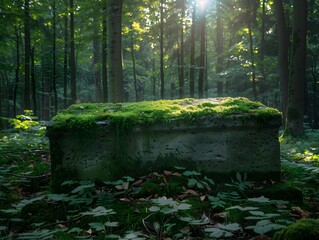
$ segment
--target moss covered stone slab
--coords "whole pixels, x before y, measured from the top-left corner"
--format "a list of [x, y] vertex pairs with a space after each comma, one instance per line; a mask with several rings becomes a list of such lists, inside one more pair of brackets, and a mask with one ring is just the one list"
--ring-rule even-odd
[[181, 166], [203, 171], [210, 175], [229, 178], [230, 174], [236, 172], [246, 172], [250, 178], [259, 178], [268, 177], [279, 178], [280, 170], [278, 130], [281, 123], [281, 114], [277, 110], [249, 100], [245, 98], [220, 98], [216, 99], [189, 99], [150, 101], [135, 103], [120, 103], [116, 104], [102, 103], [86, 103], [73, 105], [53, 118], [48, 130], [51, 148], [52, 172], [53, 187], [68, 179], [115, 179], [125, 175], [133, 176], [142, 174], [147, 171], [158, 170], [176, 166]]

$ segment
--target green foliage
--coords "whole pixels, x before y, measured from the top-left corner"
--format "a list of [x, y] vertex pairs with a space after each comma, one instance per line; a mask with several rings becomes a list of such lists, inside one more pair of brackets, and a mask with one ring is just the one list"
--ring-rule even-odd
[[[3, 200], [0, 206], [0, 234], [4, 239], [12, 237], [16, 239], [151, 239], [171, 238], [176, 239], [191, 238], [240, 239], [251, 238], [257, 235], [272, 237], [275, 232], [281, 229], [286, 230], [286, 226], [291, 224], [298, 218], [311, 215], [315, 218], [319, 215], [310, 204], [318, 198], [316, 173], [318, 168], [314, 165], [284, 160], [283, 165], [284, 177], [289, 179], [288, 185], [302, 186], [306, 202], [291, 202], [279, 200], [275, 200], [283, 194], [282, 183], [269, 182], [265, 183], [251, 183], [245, 174], [238, 174], [227, 184], [216, 184], [211, 177], [204, 176], [194, 169], [174, 168], [178, 171], [164, 171], [160, 173], [153, 172], [139, 178], [134, 178], [127, 176], [115, 181], [96, 182], [84, 181], [66, 181], [60, 186], [66, 190], [63, 194], [51, 194], [48, 190], [48, 184], [42, 188], [32, 189], [26, 186], [33, 178], [27, 180], [23, 170], [29, 170], [25, 165], [30, 165], [29, 161], [25, 160], [24, 167], [18, 168], [14, 165], [0, 167], [0, 196]], [[268, 193], [268, 187], [273, 187], [279, 194]], [[24, 175], [20, 177], [12, 177], [12, 173]], [[262, 189], [268, 195], [263, 195]], [[298, 209], [298, 214], [292, 209]]]

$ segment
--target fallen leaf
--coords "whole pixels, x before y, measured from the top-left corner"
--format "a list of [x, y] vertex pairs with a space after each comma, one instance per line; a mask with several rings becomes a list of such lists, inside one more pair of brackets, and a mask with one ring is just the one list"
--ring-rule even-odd
[[164, 175], [169, 176], [173, 175], [174, 174], [170, 171], [166, 171], [165, 169], [164, 174]]
[[308, 211], [303, 210], [299, 207], [292, 207], [292, 209], [291, 207], [292, 211], [301, 217], [304, 218], [308, 217], [310, 214]]
[[139, 186], [144, 182], [142, 181], [144, 180], [140, 179], [138, 180], [131, 185], [133, 186]]
[[196, 191], [189, 189], [188, 190], [184, 192], [187, 194], [189, 194], [193, 196], [198, 196], [199, 195]]
[[227, 212], [222, 212], [220, 213], [215, 213], [213, 216], [214, 221], [217, 222], [222, 221], [227, 218], [228, 214]]

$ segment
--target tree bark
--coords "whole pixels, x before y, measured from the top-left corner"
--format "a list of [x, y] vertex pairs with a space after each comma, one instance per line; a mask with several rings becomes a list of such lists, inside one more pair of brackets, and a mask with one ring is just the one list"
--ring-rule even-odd
[[70, 70], [70, 84], [72, 104], [77, 102], [77, 98], [76, 79], [76, 73], [75, 54], [75, 48], [74, 29], [74, 1], [72, 0], [70, 0], [69, 4], [70, 12], [70, 54], [69, 58]]
[[132, 65], [133, 75], [134, 83], [135, 97], [135, 101], [138, 102], [140, 100], [139, 95], [138, 83], [137, 79], [136, 70], [135, 58], [134, 51], [134, 32], [132, 24], [131, 25], [131, 53]]
[[15, 81], [13, 95], [13, 116], [14, 118], [17, 114], [17, 93], [20, 80], [20, 76], [19, 72], [20, 66], [20, 43], [19, 45], [20, 39], [20, 35], [17, 27], [15, 27], [16, 39], [16, 62], [15, 77]]
[[196, 6], [194, 6], [192, 12], [192, 22], [191, 31], [190, 50], [190, 67], [189, 71], [190, 83], [190, 97], [193, 98], [194, 98], [195, 86], [195, 30], [196, 10]]
[[179, 98], [183, 98], [184, 96], [184, 86], [185, 82], [184, 75], [184, 27], [185, 9], [185, 0], [181, 0], [181, 21], [180, 44], [180, 48], [179, 55], [180, 59], [179, 66]]
[[161, 99], [164, 99], [165, 97], [165, 89], [164, 82], [165, 84], [164, 77], [164, 0], [161, 0], [160, 3], [160, 81], [161, 85], [160, 90]]
[[[102, 88], [103, 102], [107, 102], [108, 100], [108, 92], [107, 73], [107, 8], [105, 7], [103, 13], [103, 21], [102, 40]], [[104, 7], [107, 4], [105, 0], [104, 2]]]
[[252, 31], [252, 27], [250, 22], [249, 24], [248, 30], [249, 38], [250, 53], [251, 57], [251, 68], [252, 74], [251, 79], [253, 86], [253, 90], [254, 100], [257, 100], [257, 92], [256, 75], [255, 64], [254, 51], [253, 40]]
[[54, 115], [56, 115], [58, 111], [58, 99], [56, 81], [56, 4], [55, 0], [53, 0], [52, 4], [53, 18], [52, 20], [53, 24], [53, 30], [52, 49], [52, 82], [53, 94], [54, 102], [53, 100], [54, 108]]
[[34, 57], [35, 55], [35, 51], [34, 47], [32, 47], [31, 52], [31, 85], [32, 93], [33, 111], [36, 116], [38, 114], [37, 107], [37, 101], [36, 88], [35, 71], [35, 61]]
[[281, 106], [283, 114], [283, 126], [286, 127], [287, 117], [288, 95], [289, 78], [288, 61], [289, 39], [288, 29], [287, 29], [284, 9], [282, 4], [282, 0], [275, 0], [274, 3], [275, 12], [277, 23], [277, 31], [278, 47], [279, 77], [280, 81], [281, 99]]
[[199, 98], [203, 98], [204, 96], [204, 77], [205, 71], [206, 47], [206, 18], [205, 11], [201, 13], [200, 30], [200, 56], [199, 71], [198, 88], [198, 92]]
[[[67, 108], [68, 104], [69, 106], [67, 89], [68, 87], [68, 18], [66, 14], [64, 17], [64, 51], [63, 70], [63, 102], [64, 108]], [[65, 5], [67, 8], [68, 4], [68, 0], [65, 0]]]
[[220, 74], [223, 70], [224, 65], [223, 58], [224, 47], [223, 44], [223, 25], [221, 17], [222, 13], [221, 10], [221, 2], [222, 1], [218, 0], [216, 2], [216, 12], [217, 16], [216, 21], [216, 50], [215, 48], [216, 54], [216, 65], [217, 85], [217, 96], [222, 98], [223, 94], [223, 82], [221, 78]]
[[289, 98], [287, 116], [287, 129], [288, 133], [294, 136], [301, 136], [304, 132], [304, 100], [305, 102], [304, 96], [306, 69], [306, 47], [307, 25], [307, 1], [293, 0], [293, 16], [292, 49], [291, 48], [292, 59], [290, 71], [291, 81], [289, 88]]
[[93, 42], [93, 60], [94, 78], [95, 90], [96, 102], [101, 102], [102, 100], [102, 88], [101, 84], [100, 65], [100, 46], [99, 37], [98, 30], [99, 32], [98, 25], [99, 27], [98, 21], [99, 20], [95, 19], [94, 33], [92, 34], [94, 35]]
[[31, 50], [30, 23], [29, 2], [29, 0], [25, 0], [24, 3], [24, 31], [25, 51], [25, 57], [24, 72], [25, 76], [24, 87], [24, 109], [31, 109], [30, 90], [30, 66]]
[[122, 41], [121, 37], [122, 21], [122, 4], [123, 0], [109, 0], [108, 3], [108, 64], [108, 75], [110, 82], [110, 101], [114, 103], [120, 102], [124, 102], [124, 83], [123, 79], [122, 58]]

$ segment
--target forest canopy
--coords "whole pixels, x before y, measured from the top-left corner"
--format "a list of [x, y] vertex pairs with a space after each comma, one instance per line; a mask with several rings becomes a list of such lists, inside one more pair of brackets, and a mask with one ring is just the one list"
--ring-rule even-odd
[[97, 0], [93, 1], [69, 0], [17, 0], [13, 1], [3, 0], [0, 6], [1, 32], [0, 45], [0, 110], [1, 116], [13, 118], [27, 109], [32, 110], [41, 120], [47, 120], [73, 103], [86, 102], [121, 102], [166, 99], [220, 97], [245, 97], [279, 109], [283, 114], [285, 127], [295, 135], [303, 134], [304, 122], [314, 128], [318, 128], [318, 96], [317, 35], [318, 21], [317, 15], [318, 1], [278, 0], [159, 0]]

